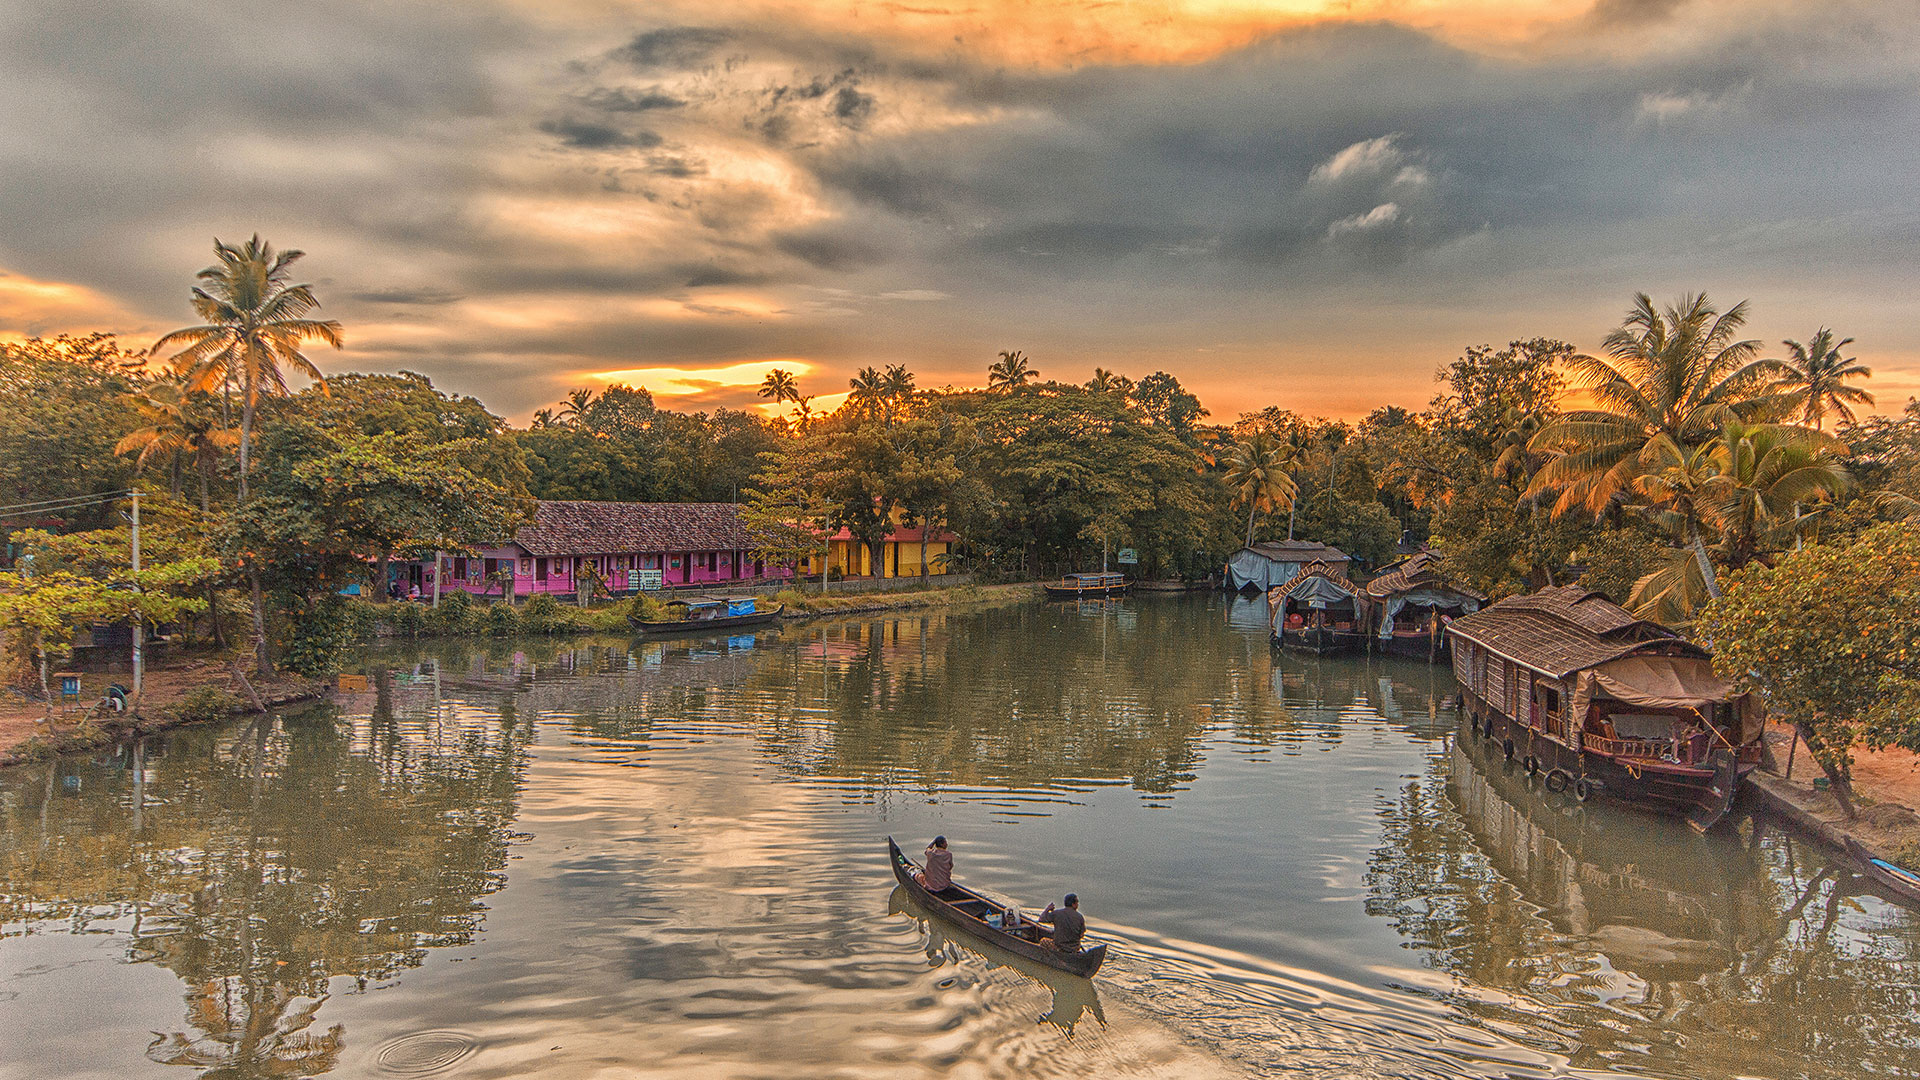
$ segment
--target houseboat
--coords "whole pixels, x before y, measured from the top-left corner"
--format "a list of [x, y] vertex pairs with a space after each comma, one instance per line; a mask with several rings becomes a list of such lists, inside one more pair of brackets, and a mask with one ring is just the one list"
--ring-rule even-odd
[[1351, 559], [1338, 549], [1316, 541], [1291, 540], [1261, 542], [1241, 549], [1230, 555], [1222, 569], [1222, 583], [1228, 591], [1243, 594], [1266, 594], [1277, 585], [1290, 580], [1309, 565], [1319, 563], [1345, 574]]
[[1365, 648], [1366, 636], [1362, 626], [1364, 603], [1359, 588], [1332, 565], [1317, 562], [1308, 564], [1291, 579], [1268, 592], [1270, 629], [1275, 642], [1286, 648], [1322, 655], [1354, 651]]
[[1123, 573], [1112, 572], [1068, 574], [1061, 581], [1045, 583], [1044, 588], [1049, 599], [1091, 599], [1124, 595], [1132, 585]]
[[1542, 774], [1548, 790], [1571, 790], [1580, 800], [1596, 795], [1636, 808], [1684, 816], [1696, 830], [1706, 831], [1727, 815], [1742, 774], [1758, 763], [1765, 716], [1756, 695], [1741, 695], [1713, 672], [1710, 653], [1659, 624], [1639, 619], [1599, 594], [1572, 585], [1504, 599], [1452, 622], [1447, 630], [1468, 727], [1474, 737], [1489, 740], [1507, 760], [1519, 760], [1529, 774]]
[[1431, 553], [1421, 552], [1384, 567], [1382, 573], [1365, 587], [1367, 626], [1372, 636], [1372, 648], [1387, 654], [1438, 663], [1445, 660], [1449, 652], [1444, 627], [1453, 620], [1479, 610], [1486, 602], [1487, 597], [1444, 576]]

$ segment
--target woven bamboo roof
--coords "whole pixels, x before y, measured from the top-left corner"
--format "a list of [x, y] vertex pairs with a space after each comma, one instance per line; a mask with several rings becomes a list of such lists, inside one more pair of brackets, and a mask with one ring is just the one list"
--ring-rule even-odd
[[1424, 589], [1445, 590], [1479, 601], [1487, 599], [1483, 594], [1449, 579], [1438, 568], [1437, 561], [1430, 553], [1420, 552], [1386, 567], [1381, 575], [1365, 586], [1367, 595], [1376, 600], [1386, 598], [1396, 593]]
[[541, 500], [534, 520], [515, 535], [514, 542], [533, 556], [547, 556], [686, 551], [726, 551], [752, 548], [753, 541], [740, 515], [740, 506], [729, 503], [653, 503]]
[[1476, 613], [1452, 621], [1447, 632], [1556, 679], [1565, 679], [1575, 672], [1640, 651], [1705, 657], [1711, 654], [1659, 624], [1637, 618], [1602, 595], [1569, 585], [1503, 599]]
[[1271, 560], [1281, 562], [1301, 562], [1316, 561], [1330, 563], [1345, 563], [1350, 561], [1350, 557], [1335, 547], [1314, 541], [1297, 540], [1259, 542], [1241, 550], [1250, 550]]

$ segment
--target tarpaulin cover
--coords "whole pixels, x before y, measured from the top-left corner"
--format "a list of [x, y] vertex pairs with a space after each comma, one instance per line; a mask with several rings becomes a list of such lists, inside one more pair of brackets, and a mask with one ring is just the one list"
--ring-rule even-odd
[[1589, 705], [1598, 693], [1629, 704], [1662, 709], [1699, 709], [1703, 719], [1711, 717], [1711, 706], [1723, 702], [1733, 702], [1739, 722], [1741, 744], [1757, 737], [1764, 726], [1764, 708], [1755, 694], [1735, 695], [1732, 684], [1715, 674], [1710, 660], [1694, 657], [1632, 656], [1614, 660], [1578, 674], [1571, 702], [1572, 715], [1584, 719]]
[[1355, 599], [1354, 594], [1326, 577], [1310, 576], [1302, 580], [1286, 593], [1291, 606], [1312, 606], [1313, 601], [1320, 601], [1322, 607], [1343, 603], [1350, 603]]
[[1410, 604], [1446, 608], [1458, 607], [1466, 613], [1473, 613], [1479, 609], [1479, 601], [1449, 590], [1420, 589], [1394, 595], [1384, 602], [1385, 616], [1382, 620], [1378, 636], [1384, 639], [1393, 636], [1394, 620], [1400, 611]]
[[751, 598], [729, 600], [727, 612], [728, 616], [748, 615], [756, 613], [755, 600]]

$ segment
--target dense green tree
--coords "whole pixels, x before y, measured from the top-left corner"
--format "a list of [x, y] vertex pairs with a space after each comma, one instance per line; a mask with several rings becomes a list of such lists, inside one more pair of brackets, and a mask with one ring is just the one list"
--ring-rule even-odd
[[[112, 335], [96, 334], [0, 344], [0, 505], [48, 504], [55, 500], [82, 500], [127, 489], [134, 478], [134, 461], [114, 455], [114, 446], [142, 424], [126, 403], [126, 397], [147, 387], [143, 353], [123, 351]], [[57, 530], [98, 528], [107, 524], [115, 510], [107, 502], [32, 510], [20, 516], [0, 520], [0, 534], [17, 527], [39, 526]]]
[[1784, 556], [1774, 568], [1757, 564], [1729, 576], [1725, 593], [1702, 610], [1697, 628], [1716, 653], [1716, 667], [1725, 675], [1753, 686], [1765, 696], [1772, 714], [1794, 725], [1831, 781], [1833, 790], [1851, 815], [1851, 751], [1854, 746], [1920, 748], [1920, 619], [1920, 528], [1883, 523], [1848, 544], [1816, 544]]
[[1291, 510], [1298, 487], [1291, 474], [1293, 459], [1290, 447], [1267, 432], [1258, 432], [1230, 446], [1226, 457], [1223, 481], [1232, 492], [1236, 501], [1247, 504], [1246, 545], [1253, 545], [1256, 515], [1260, 510], [1272, 511], [1283, 505]]

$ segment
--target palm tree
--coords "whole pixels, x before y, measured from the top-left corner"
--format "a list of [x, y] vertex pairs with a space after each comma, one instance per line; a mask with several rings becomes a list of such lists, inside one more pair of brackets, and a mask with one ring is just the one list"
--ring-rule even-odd
[[1604, 339], [1607, 358], [1577, 354], [1569, 360], [1574, 385], [1595, 402], [1594, 408], [1569, 412], [1544, 426], [1529, 442], [1528, 450], [1549, 455], [1523, 495], [1529, 499], [1558, 493], [1551, 511], [1556, 517], [1578, 508], [1598, 516], [1642, 486], [1666, 512], [1678, 512], [1687, 519], [1677, 530], [1694, 550], [1711, 593], [1719, 595], [1689, 492], [1707, 465], [1694, 454], [1724, 426], [1763, 404], [1747, 396], [1761, 377], [1777, 372], [1779, 361], [1752, 360], [1758, 341], [1734, 339], [1747, 314], [1744, 301], [1721, 314], [1703, 294], [1687, 296], [1661, 311], [1641, 292], [1622, 324]]
[[776, 405], [790, 401], [797, 403], [800, 399], [796, 381], [790, 372], [783, 369], [773, 369], [768, 372], [759, 388], [759, 396], [770, 400]]
[[1291, 507], [1298, 488], [1290, 474], [1293, 458], [1290, 446], [1263, 432], [1259, 432], [1234, 445], [1227, 455], [1225, 481], [1235, 493], [1235, 502], [1246, 501], [1249, 507], [1246, 545], [1253, 544], [1255, 514], [1262, 509], [1271, 511], [1283, 504]]
[[1834, 341], [1834, 332], [1822, 326], [1806, 345], [1792, 340], [1783, 341], [1791, 356], [1781, 363], [1781, 375], [1768, 388], [1790, 412], [1798, 412], [1801, 422], [1820, 430], [1829, 411], [1836, 413], [1845, 423], [1854, 423], [1856, 416], [1850, 405], [1871, 405], [1875, 400], [1870, 393], [1857, 387], [1844, 385], [1847, 380], [1871, 377], [1871, 369], [1851, 358], [1841, 357], [1841, 350], [1854, 341], [1850, 338]]
[[884, 410], [887, 397], [887, 380], [873, 367], [869, 366], [860, 370], [855, 378], [849, 380], [850, 392], [846, 402], [857, 413], [868, 416], [880, 416]]
[[116, 455], [136, 454], [135, 469], [143, 468], [156, 454], [170, 454], [173, 461], [172, 492], [180, 494], [182, 461], [191, 460], [199, 478], [199, 499], [203, 512], [210, 510], [209, 490], [213, 468], [224, 452], [238, 444], [238, 432], [220, 425], [218, 418], [196, 401], [180, 381], [163, 381], [136, 395], [130, 395], [131, 402], [147, 425], [128, 434], [115, 445]]
[[586, 388], [577, 388], [568, 392], [556, 415], [556, 421], [571, 426], [581, 426], [591, 409], [595, 400], [593, 391]]
[[[240, 505], [247, 504], [253, 423], [261, 396], [288, 394], [285, 369], [291, 368], [326, 386], [319, 370], [300, 350], [301, 344], [314, 339], [341, 348], [342, 334], [339, 322], [305, 317], [320, 305], [308, 284], [288, 284], [288, 268], [304, 254], [296, 250], [277, 253], [256, 234], [246, 244], [235, 246], [215, 240], [217, 263], [196, 275], [203, 284], [192, 289], [191, 305], [205, 323], [167, 333], [154, 344], [155, 354], [171, 345], [185, 346], [169, 360], [189, 391], [207, 392], [237, 384], [243, 397], [238, 447], [238, 488]], [[256, 661], [262, 675], [273, 671], [265, 632], [264, 595], [257, 567], [250, 569]]]
[[341, 348], [343, 330], [337, 321], [306, 318], [319, 304], [308, 284], [287, 284], [289, 266], [304, 255], [298, 249], [278, 253], [256, 234], [245, 245], [230, 245], [214, 240], [217, 263], [196, 275], [203, 284], [192, 289], [192, 307], [205, 323], [167, 333], [154, 344], [154, 353], [172, 345], [185, 346], [169, 360], [189, 391], [211, 392], [216, 387], [238, 384], [242, 398], [239, 450], [239, 491], [242, 504], [247, 500], [253, 423], [260, 397], [287, 394], [286, 369], [294, 369], [324, 386], [324, 377], [299, 348], [305, 341], [316, 340]]
[[904, 404], [910, 400], [916, 389], [914, 375], [904, 364], [888, 365], [885, 375], [885, 388], [888, 398], [899, 404]]
[[1023, 388], [1031, 381], [1037, 379], [1040, 373], [1031, 367], [1028, 359], [1021, 351], [1004, 351], [999, 354], [1000, 360], [988, 368], [988, 390], [1012, 392]]

